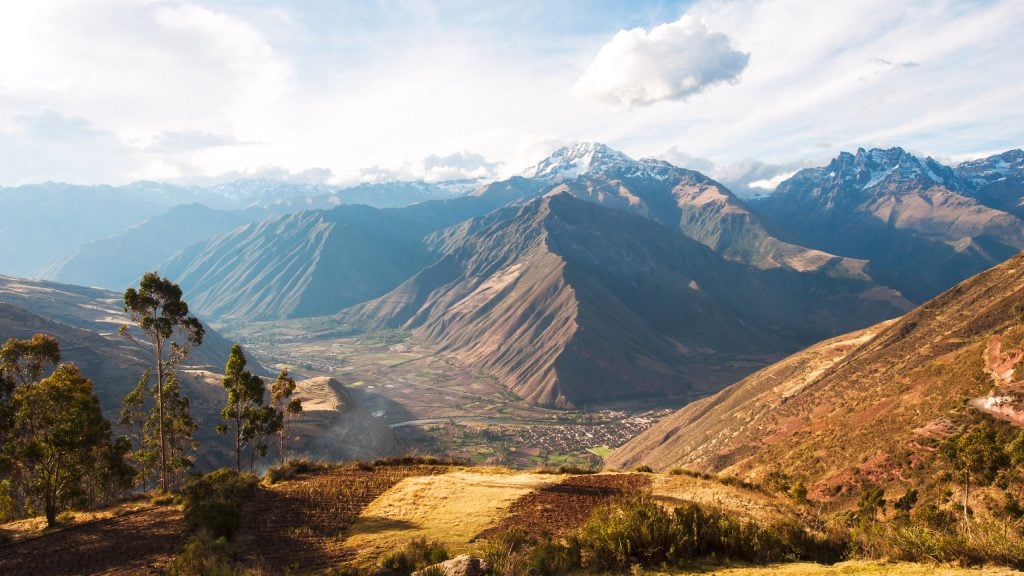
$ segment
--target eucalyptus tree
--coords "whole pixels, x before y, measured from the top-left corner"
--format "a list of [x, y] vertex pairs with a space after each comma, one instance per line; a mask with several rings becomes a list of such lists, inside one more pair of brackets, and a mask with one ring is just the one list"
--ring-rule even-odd
[[[155, 390], [158, 426], [158, 450], [160, 458], [161, 489], [168, 490], [168, 454], [166, 422], [164, 412], [164, 389], [169, 375], [177, 364], [183, 360], [193, 347], [201, 345], [204, 335], [204, 328], [197, 318], [190, 316], [188, 306], [182, 298], [182, 290], [177, 284], [155, 272], [146, 272], [141, 279], [138, 288], [128, 288], [124, 294], [124, 311], [129, 313], [133, 322], [141, 330], [143, 338], [152, 345], [156, 375]], [[120, 333], [134, 339], [127, 325], [121, 325]]]

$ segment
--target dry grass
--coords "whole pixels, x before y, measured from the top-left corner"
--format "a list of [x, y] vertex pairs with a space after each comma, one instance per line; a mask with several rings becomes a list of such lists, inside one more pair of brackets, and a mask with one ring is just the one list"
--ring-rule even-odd
[[454, 554], [469, 551], [472, 547], [470, 542], [475, 535], [502, 518], [515, 500], [544, 485], [560, 481], [563, 476], [488, 470], [471, 469], [458, 471], [438, 476], [405, 478], [366, 507], [347, 532], [348, 536], [344, 544], [346, 548], [359, 551], [355, 563], [361, 565], [370, 564], [385, 552], [398, 549], [414, 538], [424, 538], [442, 543]]
[[1000, 576], [1020, 575], [1020, 572], [1000, 567], [988, 567], [973, 569], [906, 563], [894, 563], [851, 561], [828, 566], [810, 563], [790, 563], [756, 567], [728, 568], [711, 567], [665, 573], [659, 572], [644, 572], [649, 575], [660, 574], [670, 574], [674, 575], [691, 574], [722, 576], [907, 576]]
[[800, 515], [797, 509], [787, 501], [760, 492], [726, 484], [719, 481], [680, 475], [651, 474], [651, 495], [658, 501], [667, 506], [677, 505], [685, 500], [702, 505], [709, 505], [745, 518], [767, 524], [786, 519], [790, 519]]

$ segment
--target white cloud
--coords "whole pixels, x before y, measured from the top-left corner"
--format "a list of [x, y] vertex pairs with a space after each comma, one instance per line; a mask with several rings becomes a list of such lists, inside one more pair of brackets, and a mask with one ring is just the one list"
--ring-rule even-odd
[[685, 14], [677, 21], [657, 26], [649, 31], [639, 28], [619, 31], [609, 42], [602, 47], [573, 88], [575, 94], [626, 107], [651, 104], [665, 100], [683, 100], [718, 83], [735, 82], [748, 63], [749, 55], [733, 49], [729, 37], [722, 33], [711, 31], [701, 19]]

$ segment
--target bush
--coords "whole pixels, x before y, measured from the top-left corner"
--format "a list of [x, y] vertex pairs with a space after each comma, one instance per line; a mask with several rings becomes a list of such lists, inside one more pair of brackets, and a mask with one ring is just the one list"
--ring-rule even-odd
[[258, 481], [257, 477], [246, 474], [240, 474], [230, 469], [220, 469], [200, 477], [187, 486], [183, 492], [184, 500], [184, 517], [189, 527], [194, 530], [205, 530], [214, 538], [230, 538], [241, 525], [241, 505], [254, 494]]
[[424, 538], [419, 538], [409, 542], [403, 550], [394, 551], [381, 558], [378, 562], [378, 566], [383, 569], [390, 570], [399, 575], [406, 576], [417, 570], [443, 562], [449, 558], [448, 552], [444, 545], [436, 542], [429, 541]]
[[653, 469], [650, 466], [646, 465], [639, 465], [634, 468], [634, 472], [643, 473], [653, 473]]
[[306, 474], [325, 471], [332, 468], [334, 466], [325, 462], [306, 459], [292, 459], [279, 466], [269, 468], [264, 477], [264, 482], [269, 485], [284, 481], [293, 479]]
[[215, 539], [208, 532], [200, 531], [189, 540], [182, 551], [172, 562], [165, 573], [169, 576], [234, 576], [237, 572], [230, 562], [227, 543], [223, 538]]
[[722, 558], [757, 563], [764, 563], [799, 559], [832, 562], [841, 559], [846, 548], [844, 540], [813, 536], [797, 523], [782, 523], [767, 527], [739, 519], [717, 510], [686, 502], [670, 513], [646, 496], [632, 498], [598, 509], [580, 531], [578, 541], [582, 566], [598, 570], [625, 570], [637, 561], [644, 565], [675, 564], [709, 558]]
[[557, 467], [545, 466], [539, 466], [533, 469], [531, 473], [538, 474], [558, 474], [581, 475], [595, 474], [597, 471], [591, 468], [566, 465], [561, 465]]

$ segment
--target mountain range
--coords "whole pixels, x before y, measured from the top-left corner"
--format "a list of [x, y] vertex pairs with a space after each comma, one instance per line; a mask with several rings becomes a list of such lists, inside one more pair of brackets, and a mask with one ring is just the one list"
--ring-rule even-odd
[[[477, 368], [495, 374], [514, 392], [534, 403], [567, 406], [638, 396], [706, 394], [744, 374], [718, 370], [732, 353], [772, 358], [820, 340], [896, 316], [963, 279], [1000, 262], [1024, 248], [1024, 223], [1016, 216], [1022, 196], [1022, 152], [1014, 151], [951, 168], [896, 148], [842, 153], [826, 167], [801, 170], [766, 198], [742, 200], [712, 178], [659, 160], [633, 159], [600, 143], [583, 143], [563, 148], [512, 179], [482, 185], [466, 194], [388, 208], [346, 204], [342, 193], [324, 194], [320, 186], [299, 186], [290, 192], [260, 182], [237, 186], [234, 191], [203, 189], [246, 209], [229, 211], [196, 205], [177, 207], [108, 238], [84, 244], [47, 269], [50, 275], [89, 284], [119, 285], [154, 267], [181, 284], [194, 311], [211, 320], [258, 320], [334, 315], [338, 322], [363, 328], [398, 327]], [[465, 183], [431, 187], [405, 183], [387, 188], [365, 186], [347, 190], [350, 198], [375, 191], [384, 199], [447, 196], [465, 191]]]

